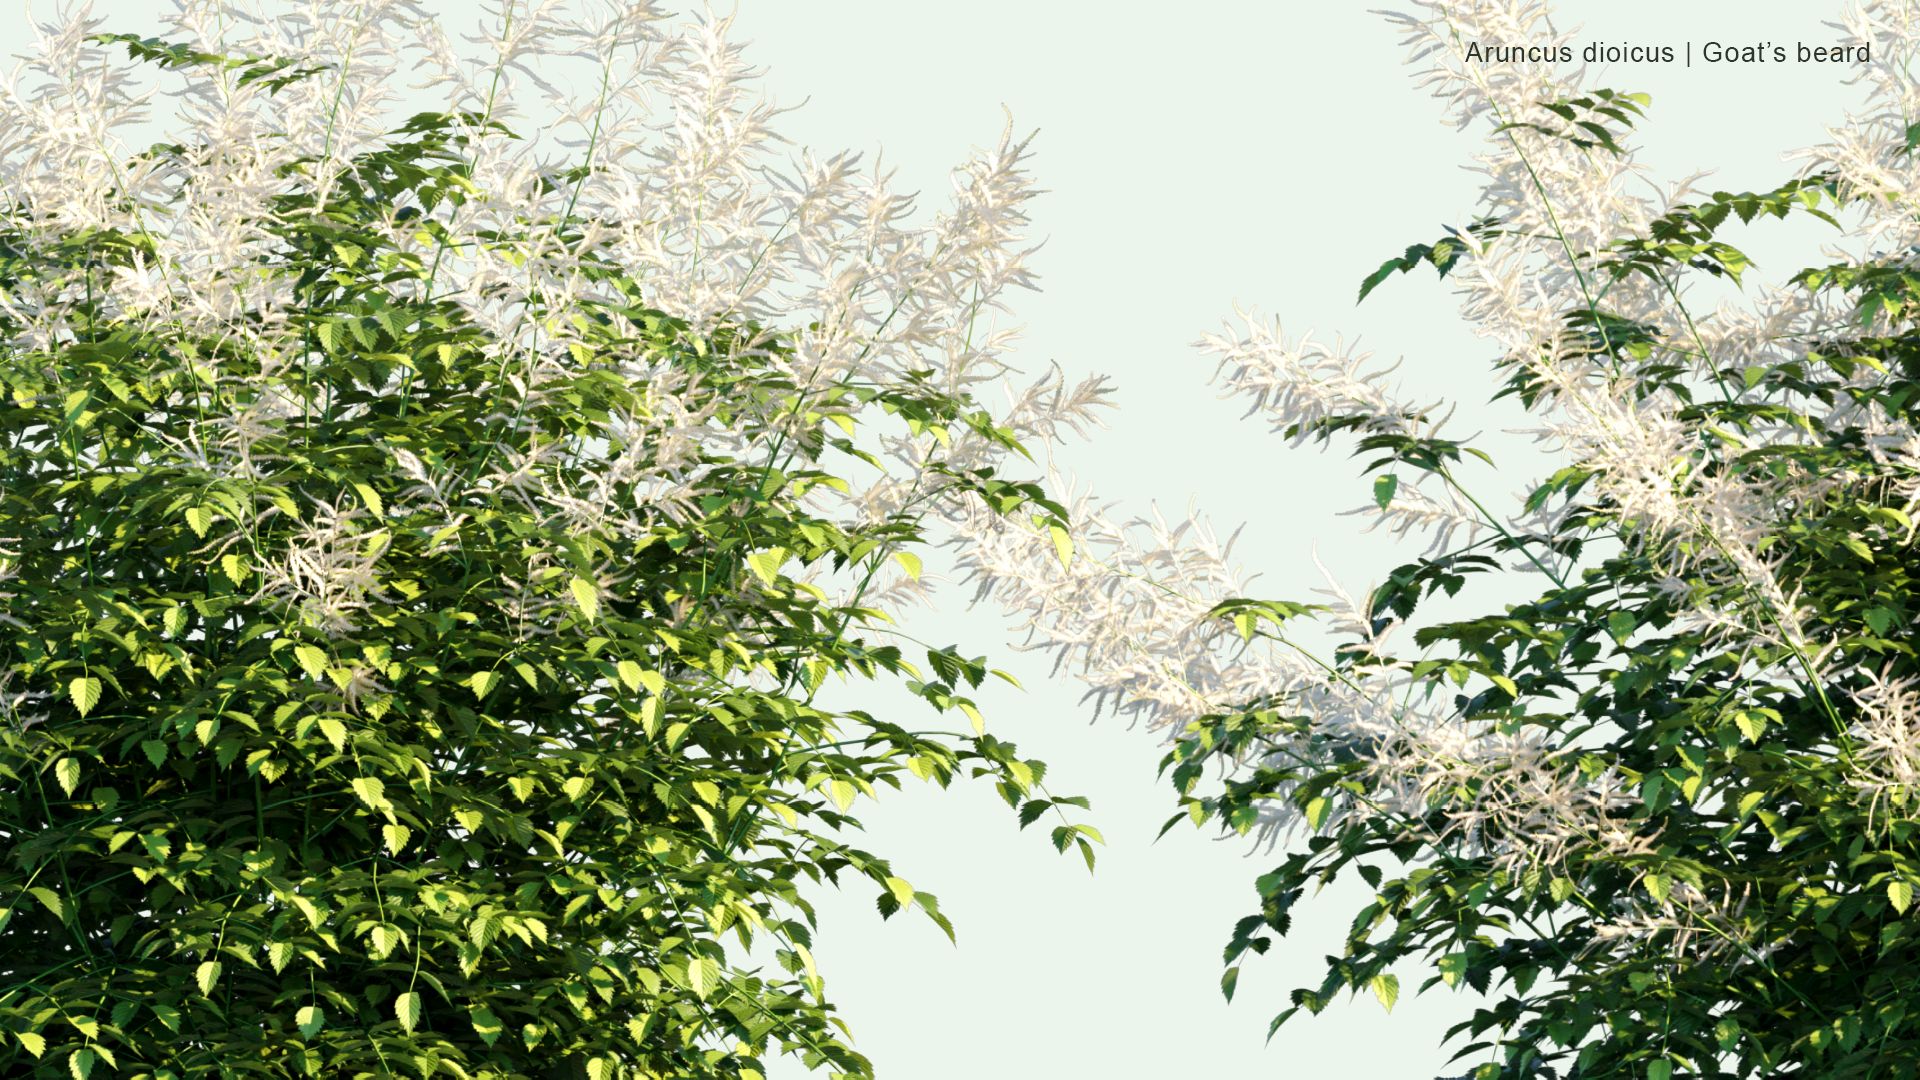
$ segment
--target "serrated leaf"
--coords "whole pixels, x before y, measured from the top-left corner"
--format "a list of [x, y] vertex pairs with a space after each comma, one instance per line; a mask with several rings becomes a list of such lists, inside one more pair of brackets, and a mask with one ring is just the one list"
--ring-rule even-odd
[[664, 677], [660, 672], [653, 670], [643, 670], [639, 676], [641, 684], [648, 692], [656, 696], [665, 694], [666, 682]]
[[323, 717], [317, 721], [317, 727], [338, 752], [343, 751], [346, 743], [347, 730], [343, 722], [335, 717]]
[[858, 789], [849, 781], [834, 778], [829, 785], [829, 795], [842, 813], [846, 812], [851, 806], [858, 793]]
[[44, 1037], [36, 1032], [23, 1031], [15, 1033], [21, 1044], [37, 1058], [44, 1056], [46, 1045]]
[[29, 889], [29, 893], [33, 896], [57, 918], [64, 921], [66, 908], [64, 903], [59, 895], [50, 889], [36, 886]]
[[200, 964], [196, 970], [195, 979], [203, 995], [210, 995], [223, 970], [223, 965], [218, 961], [207, 961]]
[[271, 966], [276, 973], [281, 973], [296, 953], [295, 947], [291, 942], [276, 941], [270, 943], [268, 949], [268, 957]]
[[593, 584], [577, 576], [569, 581], [569, 590], [589, 623], [597, 620], [599, 604], [598, 591]]
[[774, 547], [766, 550], [752, 553], [746, 559], [754, 574], [765, 584], [771, 587], [775, 582], [780, 568], [787, 560], [789, 552], [784, 547]]
[[370, 809], [381, 810], [390, 805], [384, 794], [385, 784], [377, 778], [359, 777], [350, 781], [350, 788]]
[[631, 691], [639, 692], [641, 685], [642, 669], [639, 664], [631, 660], [622, 660], [616, 666], [618, 675]]
[[324, 1026], [324, 1012], [320, 1006], [310, 1005], [297, 1010], [296, 1021], [303, 1038], [311, 1041]]
[[484, 699], [490, 690], [501, 681], [501, 677], [498, 673], [490, 671], [483, 671], [475, 673], [464, 682], [474, 693], [477, 699]]
[[408, 845], [411, 835], [411, 829], [405, 826], [396, 824], [386, 824], [382, 830], [383, 836], [390, 854], [399, 855]]
[[503, 1033], [504, 1029], [501, 1021], [486, 1004], [469, 1005], [470, 1021], [475, 1031], [488, 1046], [492, 1046]]
[[328, 657], [325, 651], [313, 645], [300, 645], [295, 648], [296, 659], [311, 678], [317, 681], [322, 679], [327, 666]]
[[589, 1059], [587, 1066], [588, 1080], [611, 1080], [615, 1072], [615, 1067], [612, 1059], [604, 1056], [597, 1056]]
[[243, 584], [249, 575], [250, 571], [244, 559], [236, 553], [229, 552], [221, 557], [222, 573], [237, 587]]
[[394, 1007], [395, 1015], [406, 1032], [411, 1033], [417, 1025], [422, 1014], [422, 1003], [420, 995], [416, 992], [409, 991], [400, 995], [396, 1000]]
[[688, 966], [688, 980], [697, 997], [704, 1000], [718, 987], [720, 978], [720, 969], [718, 963], [710, 957], [701, 956]]
[[79, 760], [75, 758], [67, 757], [59, 760], [56, 764], [54, 770], [56, 781], [65, 793], [70, 796], [78, 785], [81, 777], [81, 766]]
[[100, 702], [103, 691], [101, 681], [97, 678], [87, 676], [72, 680], [69, 686], [70, 697], [81, 716], [85, 716]]
[[92, 1071], [95, 1060], [95, 1052], [90, 1048], [83, 1047], [74, 1051], [69, 1058], [69, 1069], [72, 1076], [77, 1080], [88, 1080]]
[[1911, 884], [1901, 879], [1893, 879], [1888, 882], [1887, 889], [1889, 899], [1898, 913], [1904, 914], [1912, 902], [1914, 890]]
[[115, 1004], [111, 1012], [111, 1021], [114, 1026], [124, 1029], [136, 1016], [140, 1007], [138, 1003], [130, 1001], [123, 1001]]
[[1396, 975], [1383, 973], [1372, 977], [1368, 986], [1389, 1013], [1399, 997], [1399, 981]]
[[185, 512], [185, 517], [189, 525], [200, 539], [205, 537], [212, 523], [213, 513], [211, 507], [201, 506], [189, 507]]

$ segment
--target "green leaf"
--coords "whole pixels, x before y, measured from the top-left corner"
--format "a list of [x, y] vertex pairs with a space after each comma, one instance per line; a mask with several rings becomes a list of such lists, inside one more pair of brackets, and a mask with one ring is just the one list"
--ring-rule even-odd
[[45, 1039], [41, 1034], [31, 1031], [19, 1031], [14, 1033], [23, 1046], [37, 1058], [44, 1056], [46, 1045]]
[[1369, 986], [1375, 996], [1385, 1008], [1390, 1013], [1399, 996], [1399, 981], [1396, 975], [1383, 973], [1373, 977], [1369, 982]]
[[626, 684], [631, 691], [638, 692], [641, 687], [642, 669], [639, 664], [631, 660], [621, 660], [617, 665], [617, 672], [622, 682]]
[[81, 775], [81, 765], [78, 759], [67, 757], [56, 762], [54, 770], [56, 780], [65, 794], [71, 796], [80, 781]]
[[1399, 481], [1396, 474], [1386, 474], [1375, 479], [1373, 487], [1375, 505], [1382, 511], [1386, 510], [1391, 503], [1397, 491]]
[[912, 580], [918, 581], [921, 575], [923, 566], [921, 559], [915, 554], [905, 551], [896, 551], [893, 556], [894, 560], [901, 566]]
[[185, 514], [186, 520], [197, 536], [204, 539], [212, 523], [213, 513], [211, 508], [203, 506], [196, 506], [186, 509]]
[[409, 991], [398, 996], [395, 1001], [394, 1009], [395, 1015], [404, 1030], [410, 1034], [415, 1028], [422, 1014], [422, 1003], [420, 995], [416, 992]]
[[1658, 1058], [1648, 1063], [1647, 1074], [1648, 1080], [1670, 1080], [1672, 1069], [1672, 1064], [1667, 1058]]
[[1075, 549], [1072, 537], [1066, 529], [1058, 525], [1049, 525], [1048, 530], [1057, 556], [1063, 568], [1070, 568], [1072, 563]]
[[1912, 885], [1903, 879], [1894, 878], [1887, 883], [1887, 893], [1890, 901], [1898, 913], [1904, 915], [1908, 908], [1912, 903], [1914, 891]]
[[767, 586], [774, 586], [779, 570], [789, 558], [788, 550], [780, 546], [750, 554], [747, 559], [748, 565], [755, 575]]
[[51, 889], [36, 886], [28, 890], [46, 909], [58, 919], [65, 920], [66, 916], [66, 906], [61, 897]]
[[470, 1021], [475, 1031], [490, 1048], [503, 1033], [504, 1027], [497, 1015], [486, 1004], [470, 1004], [469, 1009]]
[[84, 1047], [73, 1051], [69, 1058], [69, 1070], [75, 1080], [88, 1080], [92, 1071], [95, 1060], [95, 1053], [93, 1049]]
[[73, 679], [69, 685], [69, 694], [80, 715], [84, 717], [99, 704], [103, 692], [101, 680], [89, 676]]
[[696, 996], [703, 1000], [710, 996], [719, 985], [720, 971], [718, 963], [710, 957], [701, 956], [688, 965], [688, 980]]
[[309, 1005], [299, 1009], [296, 1014], [296, 1020], [301, 1035], [310, 1042], [323, 1027], [325, 1021], [323, 1008], [315, 1005]]
[[586, 619], [590, 624], [598, 619], [599, 607], [599, 592], [593, 584], [577, 576], [569, 580], [569, 590]]
[[205, 961], [196, 968], [195, 979], [203, 995], [210, 995], [223, 970], [223, 965], [218, 961]]
[[319, 681], [323, 679], [329, 660], [327, 653], [318, 647], [310, 645], [300, 645], [295, 648], [295, 656], [302, 667], [312, 679]]

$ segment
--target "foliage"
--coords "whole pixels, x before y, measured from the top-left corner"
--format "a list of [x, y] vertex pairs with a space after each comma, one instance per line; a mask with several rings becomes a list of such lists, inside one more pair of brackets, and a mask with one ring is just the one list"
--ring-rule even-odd
[[[786, 1051], [842, 1076], [872, 1073], [841, 1036], [811, 951], [809, 885], [867, 877], [884, 915], [915, 906], [953, 935], [935, 897], [840, 838], [855, 799], [903, 778], [990, 777], [1024, 825], [1083, 799], [1043, 795], [1044, 766], [984, 732], [965, 690], [990, 674], [983, 660], [930, 649], [926, 674], [867, 629], [885, 617], [887, 568], [915, 576], [927, 505], [976, 498], [997, 513], [1056, 514], [1038, 485], [1000, 478], [995, 463], [1031, 432], [972, 403], [961, 368], [805, 367], [827, 333], [773, 329], [740, 291], [704, 308], [618, 245], [620, 223], [587, 211], [580, 191], [622, 177], [603, 157], [508, 190], [496, 156], [513, 135], [485, 108], [419, 114], [385, 138], [327, 141], [270, 155], [217, 225], [240, 239], [212, 266], [182, 258], [169, 202], [205, 212], [208, 190], [260, 163], [234, 144], [164, 143], [119, 165], [89, 224], [16, 172], [0, 241], [0, 324], [13, 350], [0, 370], [0, 660], [7, 717], [0, 731], [0, 1024], [6, 1075], [529, 1076], [759, 1076], [763, 1055]], [[97, 36], [270, 109], [273, 94], [322, 104], [352, 62]], [[939, 732], [815, 703], [828, 678], [902, 676], [934, 708], [970, 716], [972, 733]], [[857, 433], [889, 422], [908, 431], [882, 440], [914, 470], [906, 493], [867, 498], [821, 459], [882, 464]], [[1053, 840], [1092, 859], [1091, 827], [1063, 822]], [[748, 949], [778, 958], [779, 972], [749, 966]]]
[[[1764, 341], [1703, 333], [1681, 295], [1690, 270], [1739, 278], [1751, 261], [1716, 234], [1733, 221], [1880, 212], [1912, 222], [1909, 196], [1835, 161], [1768, 191], [1671, 202], [1606, 243], [1547, 231], [1570, 271], [1552, 294], [1559, 334], [1526, 347], [1508, 338], [1497, 396], [1576, 414], [1547, 428], [1577, 461], [1531, 487], [1521, 521], [1478, 516], [1484, 536], [1396, 568], [1351, 614], [1352, 638], [1326, 670], [1330, 681], [1372, 698], [1370, 719], [1339, 718], [1298, 688], [1264, 695], [1190, 721], [1163, 766], [1182, 793], [1183, 819], [1245, 832], [1278, 817], [1312, 833], [1257, 883], [1260, 909], [1239, 922], [1225, 951], [1230, 999], [1247, 955], [1265, 953], [1303, 897], [1350, 871], [1374, 891], [1318, 985], [1298, 989], [1271, 1027], [1365, 989], [1392, 1008], [1408, 958], [1427, 960], [1435, 984], [1487, 996], [1450, 1034], [1469, 1036], [1455, 1057], [1481, 1056], [1474, 1078], [1905, 1076], [1920, 1068], [1920, 1017], [1912, 1009], [1920, 958], [1910, 910], [1920, 878], [1920, 825], [1914, 806], [1920, 672], [1910, 630], [1920, 609], [1912, 517], [1920, 487], [1920, 347], [1910, 249], [1798, 273]], [[1296, 437], [1358, 430], [1383, 513], [1406, 473], [1461, 492], [1459, 444], [1381, 424], [1381, 412], [1350, 403], [1342, 413], [1295, 422]], [[1625, 153], [1626, 114], [1589, 139], [1497, 111], [1498, 134], [1526, 128], [1541, 139], [1512, 137], [1512, 158], [1534, 170], [1534, 205], [1566, 211], [1542, 161], [1570, 142], [1590, 160]], [[1417, 629], [1417, 655], [1401, 656], [1386, 637], [1438, 595], [1458, 596], [1516, 569], [1549, 579], [1535, 599]], [[1362, 296], [1395, 269], [1483, 260], [1485, 278], [1517, 273], [1486, 230], [1446, 251], [1411, 248], [1364, 283]], [[1245, 637], [1281, 641], [1304, 605], [1217, 605]], [[1233, 774], [1216, 794], [1198, 791], [1206, 765], [1220, 762]], [[1594, 100], [1570, 96], [1535, 104], [1565, 119]], [[1877, 160], [1899, 159], [1911, 143], [1880, 142]], [[1597, 92], [1599, 100], [1646, 104], [1645, 96]]]
[[[1488, 177], [1471, 224], [1378, 265], [1360, 296], [1427, 262], [1462, 296], [1462, 315], [1496, 348], [1489, 396], [1525, 410], [1533, 433], [1561, 458], [1504, 514], [1465, 470], [1482, 449], [1439, 434], [1449, 408], [1403, 401], [1367, 358], [1251, 320], [1203, 340], [1226, 388], [1295, 445], [1351, 440], [1374, 482], [1358, 514], [1399, 534], [1428, 533], [1431, 546], [1358, 596], [1330, 580], [1325, 604], [1255, 600], [1203, 521], [1113, 523], [1090, 497], [1069, 503], [1076, 565], [1049, 567], [1040, 533], [981, 520], [970, 539], [980, 586], [1031, 618], [1036, 641], [1082, 672], [1095, 698], [1170, 734], [1164, 769], [1180, 792], [1183, 820], [1276, 844], [1304, 832], [1256, 882], [1260, 906], [1237, 924], [1225, 950], [1224, 993], [1242, 990], [1243, 964], [1291, 929], [1293, 908], [1330, 881], [1356, 874], [1373, 893], [1318, 983], [1298, 989], [1268, 1029], [1364, 989], [1392, 1008], [1408, 968], [1426, 964], [1425, 983], [1484, 995], [1453, 1032], [1476, 1078], [1907, 1076], [1920, 1069], [1920, 1020], [1911, 1007], [1920, 966], [1911, 910], [1920, 876], [1913, 785], [1920, 780], [1920, 667], [1916, 667], [1914, 521], [1920, 486], [1919, 204], [1912, 4], [1868, 3], [1832, 25], [1874, 57], [1854, 70], [1873, 99], [1779, 187], [1748, 193], [1698, 191], [1698, 176], [1649, 197], [1630, 148], [1647, 96], [1590, 89], [1572, 66], [1480, 63], [1465, 54], [1476, 41], [1570, 42], [1538, 5], [1504, 0], [1432, 0], [1419, 17], [1393, 15], [1428, 86], [1460, 125], [1492, 128], [1475, 164]], [[1733, 226], [1792, 216], [1847, 229], [1860, 251], [1707, 312], [1688, 289], [1709, 278], [1752, 289], [1752, 262], [1725, 235]], [[1325, 656], [1297, 628], [1312, 619], [1339, 643]]]

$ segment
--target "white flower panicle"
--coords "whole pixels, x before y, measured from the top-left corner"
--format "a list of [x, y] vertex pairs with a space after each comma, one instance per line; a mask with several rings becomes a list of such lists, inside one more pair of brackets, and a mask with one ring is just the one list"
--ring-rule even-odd
[[[262, 255], [298, 216], [361, 184], [363, 156], [390, 145], [422, 98], [400, 99], [403, 81], [433, 102], [457, 160], [438, 203], [378, 207], [378, 233], [429, 272], [391, 285], [403, 300], [452, 304], [501, 351], [492, 428], [504, 434], [484, 476], [451, 476], [402, 447], [387, 447], [395, 471], [413, 485], [388, 515], [426, 507], [458, 527], [462, 497], [474, 489], [511, 494], [575, 531], [604, 530], [631, 537], [691, 516], [718, 455], [752, 466], [829, 469], [859, 482], [843, 495], [816, 488], [813, 505], [855, 527], [955, 500], [939, 470], [997, 466], [1008, 448], [971, 430], [860, 432], [895, 468], [846, 470], [820, 435], [822, 420], [851, 416], [848, 386], [973, 392], [1014, 374], [1004, 358], [1016, 333], [995, 323], [1009, 289], [1037, 286], [1026, 239], [1029, 147], [1010, 126], [953, 173], [950, 206], [931, 220], [853, 156], [780, 158], [779, 114], [724, 18], [671, 27], [653, 0], [509, 0], [458, 45], [429, 8], [406, 0], [298, 0], [286, 3], [178, 0], [165, 43], [277, 67], [267, 79], [209, 64], [159, 69], [86, 37], [115, 29], [87, 12], [37, 27], [27, 58], [0, 77], [0, 186], [30, 247], [112, 229], [140, 243], [109, 289], [75, 275], [0, 291], [0, 309], [26, 329], [6, 346], [40, 350], [84, 337], [92, 296], [101, 320], [221, 342], [257, 361], [255, 375], [217, 385], [220, 408], [168, 438], [180, 467], [212, 477], [258, 478], [273, 468], [259, 444], [291, 423], [333, 408], [292, 377], [320, 357], [295, 279]], [[307, 509], [305, 546], [265, 573], [264, 596], [293, 605], [331, 633], [348, 633], [373, 585], [362, 543], [380, 526], [338, 503]], [[590, 306], [639, 304], [677, 320], [784, 389], [751, 408], [654, 356], [591, 346], [571, 315]], [[529, 443], [523, 415], [556, 380], [607, 370], [645, 389], [642, 405], [610, 416], [592, 437]], [[1047, 376], [985, 417], [984, 426], [1042, 442], [1091, 423], [1109, 388]], [[155, 122], [179, 152], [142, 155], [126, 145], [140, 122]], [[608, 266], [638, 282], [643, 295], [629, 298], [604, 283]], [[527, 111], [520, 83], [537, 89], [542, 114]], [[405, 396], [404, 373], [371, 391]], [[762, 328], [760, 340], [720, 332], [740, 325]], [[881, 596], [898, 600], [899, 582], [880, 582]]]
[[[1575, 31], [1549, 24], [1546, 5], [1528, 0], [1419, 0], [1416, 15], [1389, 14], [1451, 123], [1494, 127], [1475, 160], [1484, 179], [1478, 226], [1453, 231], [1463, 252], [1450, 272], [1469, 325], [1499, 346], [1506, 372], [1525, 388], [1538, 440], [1590, 475], [1580, 507], [1612, 514], [1623, 536], [1659, 558], [1691, 621], [1727, 642], [1783, 646], [1799, 659], [1794, 678], [1831, 678], [1832, 643], [1818, 640], [1811, 613], [1784, 580], [1769, 543], [1778, 524], [1859, 476], [1722, 467], [1752, 449], [1814, 445], [1839, 426], [1860, 431], [1883, 461], [1920, 465], [1920, 437], [1896, 416], [1836, 393], [1810, 428], [1762, 414], [1737, 435], [1687, 423], [1676, 385], [1703, 386], [1756, 405], [1777, 391], [1765, 381], [1727, 384], [1722, 373], [1804, 360], [1811, 342], [1854, 336], [1860, 330], [1846, 299], [1819, 290], [1751, 287], [1747, 305], [1694, 311], [1674, 279], [1610, 269], [1620, 239], [1646, 235], [1655, 221], [1706, 199], [1699, 174], [1650, 194], [1621, 124], [1595, 114], [1626, 152], [1612, 153], [1549, 107], [1596, 93], [1586, 68], [1535, 63], [1478, 63], [1465, 58], [1471, 43], [1563, 44]], [[1335, 673], [1270, 638], [1247, 643], [1210, 610], [1243, 594], [1244, 581], [1197, 516], [1173, 529], [1157, 516], [1118, 527], [1087, 495], [1073, 503], [1074, 563], [1063, 566], [1045, 526], [957, 514], [956, 541], [981, 596], [998, 599], [1030, 637], [1087, 684], [1089, 697], [1175, 739], [1195, 720], [1274, 702], [1311, 720], [1297, 735], [1273, 734], [1266, 755], [1240, 763], [1278, 765], [1364, 748], [1370, 802], [1336, 805], [1311, 824], [1329, 829], [1346, 814], [1392, 812], [1431, 840], [1493, 855], [1516, 869], [1559, 862], [1582, 848], [1645, 855], [1655, 840], [1621, 824], [1629, 792], [1613, 773], [1582, 766], [1579, 752], [1490, 724], [1466, 724], [1448, 707], [1413, 696], [1408, 663], [1391, 659], [1378, 642], [1393, 623], [1338, 588], [1327, 628], [1355, 635], [1356, 664]], [[1366, 354], [1306, 337], [1292, 342], [1271, 322], [1245, 315], [1198, 343], [1225, 388], [1295, 446], [1339, 428], [1359, 437], [1435, 439], [1445, 406], [1402, 403]], [[1798, 153], [1805, 177], [1830, 170], [1846, 197], [1872, 196], [1857, 251], [1829, 254], [1853, 265], [1919, 246], [1920, 156], [1907, 152], [1907, 124], [1920, 107], [1920, 82], [1912, 74], [1920, 13], [1911, 3], [1876, 2], [1849, 9], [1836, 24], [1848, 44], [1873, 44], [1863, 76], [1874, 107], [1820, 147]], [[1561, 536], [1574, 504], [1551, 498], [1499, 518], [1443, 476], [1400, 469], [1399, 486], [1356, 512], [1400, 535], [1426, 531], [1429, 557], [1458, 552], [1490, 532], [1545, 541]], [[1913, 767], [1909, 690], [1863, 698], [1868, 788], [1892, 791]], [[1260, 822], [1269, 837], [1305, 820], [1283, 786]], [[1530, 568], [1564, 576], [1571, 565], [1544, 552]], [[1920, 480], [1901, 488], [1910, 508], [1920, 501]], [[1681, 373], [1674, 384], [1647, 373], [1665, 365]]]

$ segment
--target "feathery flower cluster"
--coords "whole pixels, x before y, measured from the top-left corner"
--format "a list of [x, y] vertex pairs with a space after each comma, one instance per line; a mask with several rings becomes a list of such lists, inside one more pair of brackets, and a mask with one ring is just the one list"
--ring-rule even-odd
[[[974, 390], [1011, 373], [1003, 359], [1014, 332], [991, 324], [1007, 289], [1035, 284], [1024, 241], [1028, 146], [1007, 131], [953, 174], [951, 209], [919, 225], [914, 204], [847, 155], [777, 161], [776, 105], [762, 94], [723, 18], [670, 29], [654, 0], [605, 0], [575, 20], [554, 0], [511, 5], [461, 53], [428, 7], [405, 0], [305, 0], [268, 10], [216, 0], [182, 0], [167, 41], [191, 51], [250, 57], [269, 76], [306, 73], [281, 85], [252, 69], [176, 66], [155, 86], [114, 47], [87, 40], [103, 26], [85, 15], [38, 28], [31, 56], [0, 78], [0, 186], [28, 243], [52, 247], [111, 229], [141, 240], [111, 286], [77, 273], [0, 292], [0, 309], [24, 330], [7, 346], [39, 350], [86, 334], [82, 305], [98, 294], [103, 319], [219, 340], [255, 359], [254, 373], [215, 387], [221, 407], [167, 438], [181, 468], [212, 477], [260, 478], [262, 441], [296, 418], [359, 409], [303, 394], [293, 376], [331, 345], [302, 322], [300, 286], [262, 255], [289, 220], [288, 193], [312, 193], [308, 206], [367, 186], [357, 163], [425, 102], [449, 117], [458, 155], [434, 204], [381, 206], [378, 229], [392, 253], [431, 272], [393, 286], [402, 299], [449, 304], [502, 348], [494, 425], [513, 434], [554, 382], [596, 369], [646, 389], [646, 406], [607, 418], [603, 431], [514, 453], [504, 438], [488, 476], [448, 477], [401, 445], [387, 448], [396, 469], [417, 484], [387, 515], [429, 507], [457, 526], [463, 495], [490, 491], [544, 507], [571, 528], [640, 536], [656, 521], [688, 519], [716, 453], [750, 465], [814, 466], [835, 452], [819, 434], [822, 418], [852, 421], [848, 388]], [[976, 469], [1000, 462], [1006, 446], [972, 431], [861, 431], [861, 439], [895, 463], [845, 493], [816, 488], [813, 505], [861, 526], [952, 500], [939, 468]], [[643, 353], [590, 349], [569, 313], [637, 300], [707, 335], [724, 326], [757, 325], [776, 337], [712, 339], [759, 365], [774, 392], [748, 403]], [[352, 511], [307, 506], [312, 544], [265, 571], [264, 595], [298, 606], [335, 634], [349, 631], [375, 554], [349, 554]], [[1043, 441], [1092, 421], [1106, 385], [1041, 379], [985, 425]], [[135, 155], [123, 143], [164, 89], [178, 97], [178, 112], [158, 118], [177, 154]], [[870, 586], [867, 600], [905, 601], [922, 587], [905, 575]], [[555, 120], [521, 115], [514, 88], [532, 81]], [[626, 298], [604, 285], [610, 267], [642, 283], [643, 297]], [[555, 63], [586, 73], [576, 94], [551, 74]], [[400, 372], [372, 391], [404, 399], [411, 384]], [[502, 127], [540, 128], [541, 138], [504, 138]], [[419, 85], [400, 101], [406, 64]], [[345, 324], [320, 328], [319, 335], [357, 333]]]
[[[1687, 618], [1728, 640], [1785, 647], [1809, 677], [1828, 677], [1829, 648], [1767, 549], [1778, 523], [1855, 477], [1723, 467], [1752, 448], [1816, 445], [1825, 431], [1848, 425], [1896, 459], [1916, 444], [1902, 421], [1836, 393], [1811, 429], [1761, 415], [1741, 435], [1708, 434], [1679, 416], [1687, 401], [1645, 372], [1671, 364], [1687, 385], [1719, 385], [1741, 403], [1766, 403], [1775, 386], [1724, 387], [1723, 371], [1804, 359], [1807, 344], [1857, 331], [1849, 305], [1816, 290], [1763, 287], [1749, 306], [1692, 311], [1671, 279], [1608, 270], [1615, 243], [1702, 199], [1696, 174], [1650, 198], [1633, 192], [1642, 171], [1627, 153], [1602, 152], [1550, 106], [1594, 93], [1585, 70], [1539, 64], [1477, 65], [1464, 56], [1472, 42], [1523, 40], [1553, 47], [1571, 39], [1534, 0], [1421, 0], [1421, 15], [1392, 15], [1428, 87], [1461, 129], [1481, 119], [1500, 127], [1477, 156], [1487, 228], [1454, 232], [1465, 251], [1452, 275], [1474, 331], [1497, 343], [1538, 424], [1531, 434], [1591, 474], [1582, 508], [1611, 515], [1622, 537], [1662, 559], [1677, 595], [1696, 605]], [[1409, 664], [1382, 658], [1372, 604], [1341, 595], [1331, 627], [1358, 634], [1354, 664], [1340, 671], [1306, 661], [1274, 638], [1245, 644], [1210, 610], [1239, 594], [1241, 580], [1197, 517], [1173, 529], [1157, 518], [1120, 528], [1083, 497], [1072, 519], [1081, 562], [1061, 568], [1044, 529], [974, 516], [953, 521], [980, 596], [995, 596], [1031, 635], [1086, 681], [1092, 698], [1177, 737], [1193, 720], [1279, 699], [1313, 718], [1310, 733], [1271, 743], [1268, 764], [1337, 747], [1368, 746], [1367, 796], [1318, 822], [1331, 829], [1348, 813], [1395, 812], [1430, 840], [1496, 854], [1508, 866], [1551, 864], [1582, 848], [1643, 855], [1652, 841], [1620, 825], [1626, 792], [1614, 774], [1580, 770], [1571, 748], [1539, 743], [1410, 697]], [[1246, 325], [1197, 343], [1218, 360], [1224, 386], [1296, 445], [1334, 432], [1433, 438], [1439, 405], [1409, 406], [1344, 346], [1284, 339], [1277, 325], [1242, 317]], [[1801, 157], [1808, 174], [1830, 170], [1843, 196], [1876, 193], [1858, 237], [1884, 251], [1920, 244], [1912, 208], [1920, 189], [1920, 162], [1906, 152], [1907, 121], [1920, 105], [1920, 86], [1907, 70], [1920, 30], [1907, 5], [1871, 2], [1843, 16], [1844, 45], [1871, 44], [1874, 110]], [[1429, 530], [1429, 557], [1463, 551], [1488, 532], [1547, 541], [1562, 535], [1573, 504], [1548, 500], [1497, 520], [1439, 473], [1359, 512], [1398, 534]], [[1901, 742], [1893, 719], [1873, 719], [1870, 737], [1879, 771], [1920, 768], [1920, 750]], [[1267, 835], [1299, 825], [1304, 812], [1280, 790], [1260, 822]], [[1564, 578], [1572, 563], [1538, 545], [1533, 569]], [[1570, 333], [1570, 314], [1607, 312]]]

